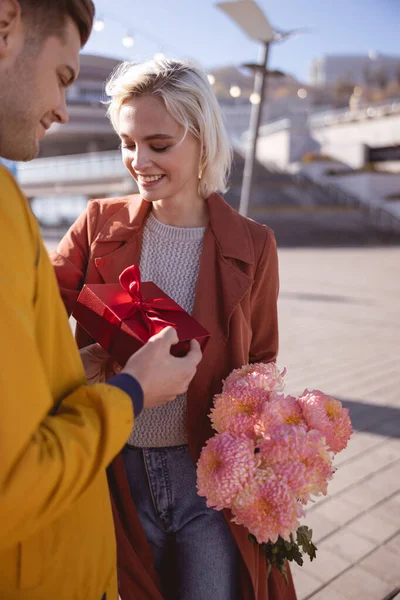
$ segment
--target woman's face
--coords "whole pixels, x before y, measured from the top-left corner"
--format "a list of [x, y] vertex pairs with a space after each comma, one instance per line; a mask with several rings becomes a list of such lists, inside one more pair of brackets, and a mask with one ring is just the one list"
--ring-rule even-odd
[[150, 202], [167, 199], [189, 201], [198, 197], [198, 181], [200, 145], [195, 136], [188, 132], [182, 142], [184, 127], [174, 120], [168, 112], [162, 99], [155, 96], [143, 96], [129, 101], [121, 107], [119, 115], [119, 133], [122, 143], [122, 155], [124, 164], [137, 183], [142, 198]]

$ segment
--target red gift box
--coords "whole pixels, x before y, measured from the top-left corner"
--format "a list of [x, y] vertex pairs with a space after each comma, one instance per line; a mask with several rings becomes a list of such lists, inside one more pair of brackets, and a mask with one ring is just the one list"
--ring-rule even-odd
[[170, 325], [176, 329], [179, 343], [171, 347], [171, 353], [176, 356], [183, 356], [187, 353], [191, 339], [197, 339], [203, 351], [211, 335], [199, 323], [152, 282], [141, 282], [139, 268], [134, 265], [124, 270], [120, 276], [120, 283], [112, 284], [85, 284], [79, 295], [73, 316], [89, 335], [107, 351], [118, 364], [124, 366], [130, 356], [140, 348], [153, 335]]

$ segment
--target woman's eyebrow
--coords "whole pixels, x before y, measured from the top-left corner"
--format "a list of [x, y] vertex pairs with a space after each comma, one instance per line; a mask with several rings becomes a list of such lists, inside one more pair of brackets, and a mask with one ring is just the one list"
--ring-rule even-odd
[[[175, 139], [174, 136], [167, 134], [160, 133], [156, 133], [145, 137], [143, 140], [148, 141], [156, 139], [168, 139], [170, 140]], [[131, 136], [123, 132], [119, 133], [120, 138], [126, 139], [130, 139]]]

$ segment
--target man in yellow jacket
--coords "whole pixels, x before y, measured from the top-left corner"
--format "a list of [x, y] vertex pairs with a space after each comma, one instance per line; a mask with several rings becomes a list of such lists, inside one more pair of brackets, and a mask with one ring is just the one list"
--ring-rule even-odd
[[[87, 385], [80, 356], [71, 333], [56, 281], [35, 220], [27, 202], [10, 174], [0, 166], [0, 600], [117, 600], [116, 549], [105, 469], [124, 444], [131, 431], [134, 415], [144, 406], [157, 406], [186, 391], [201, 356], [198, 344], [193, 342], [191, 352], [183, 359], [171, 357], [170, 346], [178, 340], [171, 327], [154, 338], [129, 360], [122, 373], [106, 384]], [[79, 50], [90, 34], [94, 12], [91, 0], [0, 0], [0, 157], [12, 160], [30, 160], [37, 155], [40, 140], [52, 122], [65, 123], [68, 119], [65, 99], [66, 89], [76, 78], [79, 68]]]

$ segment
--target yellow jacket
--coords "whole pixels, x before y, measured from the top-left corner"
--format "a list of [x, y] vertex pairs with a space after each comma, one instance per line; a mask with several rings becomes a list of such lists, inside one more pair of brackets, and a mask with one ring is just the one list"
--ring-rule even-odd
[[106, 591], [108, 600], [117, 600], [116, 549], [105, 469], [124, 444], [133, 426], [133, 411], [130, 397], [119, 389], [105, 384], [85, 385], [85, 375], [60, 296], [55, 277], [40, 235], [39, 229], [26, 200], [9, 173], [0, 166], [0, 600], [99, 600]]

